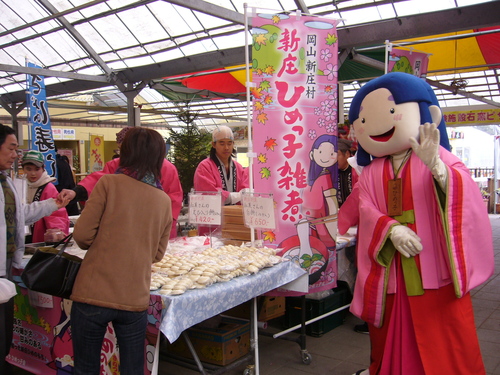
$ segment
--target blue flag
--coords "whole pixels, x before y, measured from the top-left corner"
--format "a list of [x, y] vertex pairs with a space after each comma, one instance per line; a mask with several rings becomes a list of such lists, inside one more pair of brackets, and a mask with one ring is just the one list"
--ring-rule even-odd
[[[27, 74], [27, 96], [28, 120], [31, 127], [31, 140], [30, 149], [39, 151], [43, 154], [45, 161], [45, 168], [49, 176], [57, 178], [56, 158], [55, 143], [53, 137], [47, 103], [44, 76]], [[40, 68], [40, 67], [32, 63], [27, 62], [27, 67]]]

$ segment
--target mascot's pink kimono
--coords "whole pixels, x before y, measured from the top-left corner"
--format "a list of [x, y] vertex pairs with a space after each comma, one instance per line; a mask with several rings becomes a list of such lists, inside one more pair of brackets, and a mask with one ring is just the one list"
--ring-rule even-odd
[[430, 86], [420, 78], [404, 73], [389, 73], [364, 85], [353, 98], [349, 114], [359, 145], [357, 164], [365, 166], [359, 178], [359, 233], [357, 251], [358, 272], [351, 311], [369, 324], [371, 347], [371, 363], [369, 369], [357, 372], [382, 375], [485, 374], [476, 332], [470, 294], [470, 290], [484, 282], [492, 275], [494, 266], [491, 226], [480, 192], [464, 164], [450, 152], [445, 126], [437, 100]]

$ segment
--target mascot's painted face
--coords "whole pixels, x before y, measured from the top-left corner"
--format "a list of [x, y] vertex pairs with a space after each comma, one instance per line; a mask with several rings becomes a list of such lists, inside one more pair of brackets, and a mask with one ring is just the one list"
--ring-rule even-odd
[[399, 153], [410, 148], [409, 138], [414, 136], [418, 141], [420, 121], [420, 115], [418, 103], [412, 102], [396, 104], [390, 91], [385, 88], [380, 88], [368, 94], [362, 101], [359, 116], [353, 123], [355, 134], [359, 143], [366, 152], [376, 157], [380, 157]]

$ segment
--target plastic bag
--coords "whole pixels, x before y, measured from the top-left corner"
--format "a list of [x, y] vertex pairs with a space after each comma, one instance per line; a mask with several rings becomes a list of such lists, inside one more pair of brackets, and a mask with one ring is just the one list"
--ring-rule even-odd
[[13, 297], [17, 294], [16, 287], [14, 283], [9, 280], [5, 278], [0, 278], [0, 303], [5, 303], [7, 302]]
[[44, 234], [44, 242], [48, 245], [52, 245], [59, 242], [60, 241], [66, 237], [66, 235], [61, 229], [53, 228], [51, 229], [47, 229], [47, 230]]

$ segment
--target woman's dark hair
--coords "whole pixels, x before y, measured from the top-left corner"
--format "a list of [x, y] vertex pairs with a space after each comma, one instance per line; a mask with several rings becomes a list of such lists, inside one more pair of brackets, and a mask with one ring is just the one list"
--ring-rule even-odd
[[6, 126], [0, 123], [0, 146], [4, 144], [5, 141], [7, 136], [11, 134], [15, 134], [15, 130], [12, 127]]
[[148, 174], [153, 174], [156, 180], [161, 178], [161, 170], [166, 154], [166, 147], [164, 139], [157, 131], [142, 127], [136, 127], [127, 132], [121, 145], [120, 158], [120, 167], [137, 172], [137, 178], [142, 179]]

